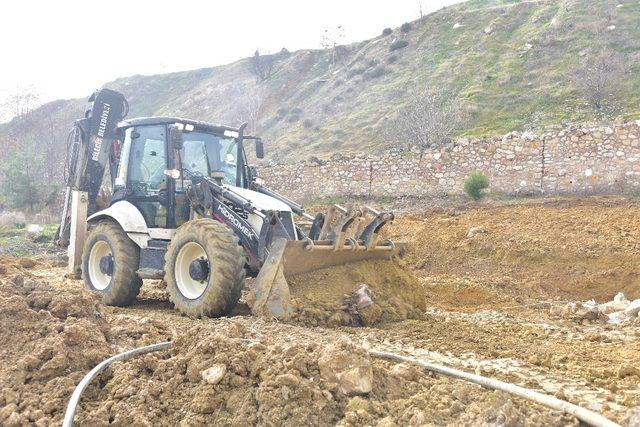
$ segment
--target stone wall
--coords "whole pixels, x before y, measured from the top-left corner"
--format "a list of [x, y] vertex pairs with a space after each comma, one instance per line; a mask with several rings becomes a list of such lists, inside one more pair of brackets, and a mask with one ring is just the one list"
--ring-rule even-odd
[[450, 146], [426, 151], [422, 156], [417, 152], [391, 151], [376, 155], [364, 153], [345, 156], [337, 154], [326, 160], [313, 159], [297, 163], [284, 163], [266, 162], [260, 165], [260, 173], [270, 187], [300, 201], [339, 196], [389, 197], [400, 196], [440, 196], [461, 194], [463, 181], [471, 171], [480, 170], [490, 178], [490, 192], [510, 195], [551, 194], [618, 193], [636, 190], [640, 182], [640, 119], [638, 121], [602, 127], [574, 127], [538, 135], [527, 132], [507, 134], [501, 138], [459, 139]]

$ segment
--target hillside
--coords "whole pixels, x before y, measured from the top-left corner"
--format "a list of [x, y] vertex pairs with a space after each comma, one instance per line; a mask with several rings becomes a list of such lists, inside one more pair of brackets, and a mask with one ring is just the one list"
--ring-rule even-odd
[[[331, 50], [305, 50], [276, 54], [273, 76], [265, 81], [257, 82], [249, 58], [218, 67], [160, 75], [121, 78], [104, 85], [124, 92], [131, 104], [130, 116], [155, 115], [176, 115], [217, 122], [237, 124], [243, 120], [253, 123], [269, 144], [269, 156], [295, 160], [313, 155], [324, 157], [334, 152], [375, 150], [389, 147], [379, 129], [408, 101], [410, 88], [425, 86], [446, 87], [457, 93], [469, 113], [469, 121], [462, 133], [466, 135], [500, 134], [529, 127], [558, 124], [564, 121], [589, 121], [598, 119], [593, 109], [580, 98], [573, 83], [576, 68], [605, 47], [621, 55], [627, 68], [621, 80], [620, 112], [627, 117], [640, 117], [640, 5], [637, 1], [579, 0], [541, 1], [473, 0], [438, 11], [412, 23], [408, 33], [395, 28], [391, 34]], [[40, 138], [45, 134], [49, 145], [61, 143], [73, 117], [81, 117], [84, 104], [83, 99], [52, 102], [33, 112], [23, 123], [13, 122], [1, 128], [5, 133], [19, 128]], [[400, 40], [406, 40], [406, 47], [391, 51], [390, 46]]]

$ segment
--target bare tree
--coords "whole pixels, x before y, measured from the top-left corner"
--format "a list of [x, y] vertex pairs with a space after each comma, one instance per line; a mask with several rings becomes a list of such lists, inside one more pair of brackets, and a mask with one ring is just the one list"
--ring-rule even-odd
[[11, 94], [3, 101], [1, 105], [3, 116], [10, 118], [16, 117], [17, 118], [22, 118], [37, 107], [40, 97], [33, 87], [24, 88], [17, 85], [15, 92]]
[[384, 128], [383, 135], [388, 141], [400, 146], [417, 147], [422, 155], [427, 148], [444, 143], [452, 137], [464, 124], [464, 112], [458, 99], [453, 93], [444, 89], [427, 88], [417, 89], [410, 94], [411, 101], [405, 107], [398, 111], [397, 116]]
[[573, 79], [575, 85], [580, 95], [597, 111], [601, 111], [606, 104], [614, 102], [621, 89], [621, 80], [626, 71], [624, 63], [618, 55], [608, 50], [603, 50], [596, 56], [588, 59], [577, 71]]
[[322, 48], [326, 50], [331, 49], [331, 57], [330, 61], [332, 66], [341, 58], [338, 51], [338, 46], [343, 44], [345, 37], [344, 28], [340, 25], [334, 28], [329, 28], [325, 29], [321, 38], [320, 44]]
[[247, 131], [254, 132], [257, 130], [258, 122], [262, 112], [263, 100], [263, 91], [259, 88], [247, 94], [239, 100], [239, 108], [236, 114], [236, 121], [241, 122], [245, 122], [248, 124]]
[[252, 70], [258, 81], [264, 81], [270, 78], [272, 75], [276, 58], [274, 55], [260, 55], [259, 50], [256, 50], [253, 57], [251, 59]]
[[238, 125], [245, 122], [248, 123], [247, 132], [255, 132], [257, 128], [262, 112], [264, 96], [264, 89], [259, 85], [237, 83], [229, 86], [225, 90], [221, 95], [222, 99], [229, 100], [225, 104], [228, 106], [220, 115], [221, 120]]

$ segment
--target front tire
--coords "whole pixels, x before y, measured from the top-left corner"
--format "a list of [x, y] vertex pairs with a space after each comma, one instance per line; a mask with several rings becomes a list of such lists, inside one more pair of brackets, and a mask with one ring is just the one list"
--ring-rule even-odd
[[99, 222], [89, 233], [83, 251], [82, 276], [86, 287], [101, 294], [103, 302], [108, 305], [123, 306], [131, 304], [139, 293], [143, 281], [137, 274], [140, 250], [138, 246], [130, 239], [118, 224], [109, 220]]
[[180, 312], [193, 317], [218, 317], [229, 313], [235, 306], [240, 297], [245, 277], [245, 253], [238, 239], [228, 227], [215, 220], [205, 218], [188, 221], [177, 230], [167, 250], [165, 257], [165, 280], [170, 300]]

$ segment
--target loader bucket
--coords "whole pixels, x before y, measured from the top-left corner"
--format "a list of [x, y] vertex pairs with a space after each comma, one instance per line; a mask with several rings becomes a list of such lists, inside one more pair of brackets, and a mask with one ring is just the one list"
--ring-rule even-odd
[[278, 239], [272, 246], [268, 257], [251, 288], [253, 296], [252, 313], [257, 315], [285, 320], [289, 319], [292, 313], [291, 292], [286, 277], [292, 276], [330, 267], [368, 260], [388, 260], [398, 253], [400, 247], [389, 242], [369, 248], [353, 240], [345, 243], [340, 247], [330, 240], [314, 241], [288, 241], [284, 239]]

